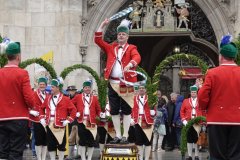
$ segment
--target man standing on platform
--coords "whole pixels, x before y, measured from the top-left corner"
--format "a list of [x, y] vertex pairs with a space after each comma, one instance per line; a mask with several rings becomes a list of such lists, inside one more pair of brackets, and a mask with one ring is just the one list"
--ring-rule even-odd
[[0, 69], [0, 111], [1, 109], [0, 116], [0, 159], [17, 160], [22, 160], [23, 153], [27, 141], [27, 137], [29, 114], [29, 110], [35, 106], [34, 101], [34, 93], [31, 88], [30, 83], [29, 76], [27, 71], [18, 67], [18, 66], [21, 61], [21, 48], [19, 42], [12, 42], [7, 46], [6, 50], [6, 54], [8, 62], [4, 67]]
[[143, 157], [145, 157], [144, 160], [149, 160], [151, 149], [151, 143], [153, 128], [153, 116], [155, 116], [155, 110], [150, 110], [150, 108], [148, 104], [148, 97], [146, 94], [146, 90], [144, 85], [140, 85], [142, 86], [139, 86], [139, 95], [135, 96], [134, 101], [134, 106], [132, 110], [132, 114], [131, 125], [134, 125], [135, 130], [135, 134], [134, 134], [136, 139], [135, 144], [137, 145], [138, 149], [139, 156], [139, 160], [143, 160]]
[[91, 92], [91, 85], [92, 85], [90, 81], [85, 81], [83, 84], [83, 93], [75, 96], [72, 100], [72, 101], [77, 108], [77, 115], [76, 113], [78, 124], [78, 133], [80, 140], [79, 140], [81, 160], [86, 160], [86, 149], [88, 154], [88, 156], [87, 154], [88, 160], [91, 160], [93, 154], [94, 148], [96, 144], [95, 140], [97, 132], [96, 118], [99, 118], [101, 111], [101, 110], [97, 97], [92, 95]]
[[[104, 75], [106, 80], [109, 80], [108, 88], [109, 90], [108, 94], [110, 107], [111, 107], [111, 111], [112, 119], [116, 133], [116, 137], [109, 143], [118, 144], [116, 143], [127, 144], [128, 142], [127, 138], [128, 136], [128, 131], [130, 126], [131, 118], [131, 108], [133, 107], [134, 91], [133, 87], [129, 87], [121, 83], [120, 78], [124, 79], [125, 81], [132, 82], [136, 82], [137, 78], [136, 74], [128, 71], [131, 70], [136, 70], [136, 66], [140, 63], [141, 58], [136, 46], [127, 43], [129, 36], [129, 24], [127, 20], [122, 21], [120, 25], [117, 28], [117, 42], [109, 44], [103, 40], [103, 30], [105, 26], [109, 23], [109, 19], [103, 21], [95, 34], [95, 43], [106, 53], [107, 57], [107, 62]], [[123, 137], [121, 134], [121, 130], [120, 126], [121, 124], [120, 117], [120, 113], [123, 114]]]
[[44, 160], [46, 159], [47, 147], [47, 140], [46, 133], [45, 129], [40, 122], [39, 116], [40, 108], [45, 99], [49, 96], [47, 92], [45, 91], [47, 84], [47, 78], [45, 77], [40, 77], [38, 80], [38, 88], [35, 92], [34, 95], [36, 104], [33, 111], [32, 109], [30, 112], [31, 115], [30, 118], [33, 122], [33, 126], [35, 142], [35, 145], [37, 157], [38, 160]]
[[[183, 101], [180, 112], [181, 119], [184, 125], [186, 126], [189, 120], [190, 120], [197, 117], [198, 116], [202, 116], [202, 113], [199, 107], [197, 95], [198, 87], [194, 85], [190, 87], [191, 97]], [[192, 152], [193, 146], [195, 149], [195, 160], [199, 160], [199, 150], [197, 144], [199, 133], [201, 129], [200, 125], [196, 124], [194, 124], [194, 125], [190, 127], [187, 133], [187, 146], [189, 158], [188, 156], [187, 160], [192, 160]]]
[[[41, 107], [40, 114], [40, 122], [45, 128], [46, 126], [47, 136], [47, 144], [50, 157], [51, 160], [55, 160], [56, 158], [56, 152], [58, 149], [58, 158], [59, 160], [63, 160], [64, 158], [64, 153], [66, 149], [66, 136], [65, 127], [75, 119], [76, 115], [76, 109], [69, 98], [65, 96], [61, 93], [63, 85], [63, 81], [59, 79], [53, 79], [51, 82], [51, 89], [52, 95], [48, 96], [45, 100]], [[43, 113], [46, 111], [46, 114]], [[45, 121], [45, 116], [46, 115], [46, 119]]]
[[231, 42], [231, 36], [227, 34], [222, 40], [220, 46], [219, 62], [219, 66], [215, 68], [208, 70], [207, 74], [206, 74], [204, 83], [202, 87], [199, 91], [199, 104], [202, 110], [207, 110], [207, 124], [209, 144], [210, 158], [212, 160], [240, 160], [240, 115], [240, 93], [238, 88], [240, 85], [240, 69], [237, 65], [234, 60], [238, 53], [237, 48], [235, 44]]

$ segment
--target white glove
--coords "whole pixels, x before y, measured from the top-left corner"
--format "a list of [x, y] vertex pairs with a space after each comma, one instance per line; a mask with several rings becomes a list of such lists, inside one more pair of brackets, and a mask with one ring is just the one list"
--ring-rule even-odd
[[44, 118], [42, 118], [41, 120], [40, 118], [40, 122], [44, 128], [45, 126], [46, 128], [46, 122]]
[[108, 111], [106, 111], [106, 116], [110, 117], [108, 116], [110, 116], [110, 112]]
[[131, 119], [130, 125], [132, 126], [136, 124], [135, 123], [134, 119]]
[[105, 117], [106, 119], [106, 114], [103, 112], [100, 113], [100, 118], [104, 119]]
[[64, 127], [69, 123], [71, 122], [68, 120], [63, 120], [62, 123]]
[[34, 110], [30, 110], [29, 113], [34, 116], [36, 117], [39, 116], [39, 112]]
[[183, 120], [184, 127], [185, 126], [186, 126], [188, 122], [185, 120]]
[[134, 64], [130, 63], [126, 66], [125, 65], [124, 71], [129, 71], [130, 69], [131, 67], [132, 69], [133, 65]]
[[80, 112], [77, 112], [76, 115], [77, 118], [80, 117]]
[[156, 110], [150, 110], [150, 115], [153, 116], [154, 116], [156, 112], [154, 111]]

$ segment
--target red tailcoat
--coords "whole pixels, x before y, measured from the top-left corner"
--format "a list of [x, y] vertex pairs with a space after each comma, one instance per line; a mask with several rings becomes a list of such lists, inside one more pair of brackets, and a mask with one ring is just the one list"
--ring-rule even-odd
[[[192, 119], [192, 103], [191, 98], [188, 98], [184, 100], [182, 104], [180, 112], [181, 120], [184, 121], [182, 120], [186, 120], [188, 121]], [[199, 106], [198, 102], [197, 102], [195, 110], [196, 110], [196, 117], [198, 116], [202, 116], [202, 113], [199, 107]]]
[[[147, 123], [148, 124], [153, 124], [153, 119], [150, 114], [150, 108], [148, 104], [148, 97], [149, 96], [145, 95], [145, 99], [143, 105], [144, 103], [144, 116]], [[135, 124], [137, 124], [139, 120], [139, 105], [138, 107], [139, 101], [139, 96], [135, 96], [134, 99], [134, 105], [132, 109], [132, 114], [131, 114], [133, 119], [134, 119]]]
[[240, 125], [240, 94], [239, 90], [240, 82], [240, 67], [233, 64], [234, 65], [222, 65], [218, 67], [208, 70], [205, 79], [204, 83], [202, 87], [199, 91], [198, 98], [199, 96], [199, 103], [202, 110], [207, 110], [207, 123], [210, 124], [233, 125]]
[[8, 65], [8, 63], [5, 67], [0, 69], [0, 121], [8, 120], [25, 119], [29, 120], [29, 109], [33, 108], [35, 106], [34, 97], [34, 93], [31, 88], [30, 83], [28, 72], [26, 70], [22, 69], [15, 65]]
[[[89, 107], [90, 113], [89, 111], [90, 123], [92, 124], [96, 124], [96, 119], [97, 115], [99, 118], [101, 110], [98, 100], [98, 98], [96, 96], [90, 95], [89, 103]], [[80, 118], [79, 116], [77, 120], [80, 124], [81, 123], [83, 122], [84, 110], [85, 105], [84, 104], [84, 94], [79, 94], [75, 96], [72, 100], [73, 104], [77, 107], [77, 110], [80, 114]]]
[[[119, 46], [118, 43], [109, 44], [103, 40], [102, 33], [103, 32], [96, 32], [95, 35], [95, 42], [107, 55], [107, 60], [106, 67], [104, 70], [104, 76], [106, 80], [108, 80], [110, 76], [117, 57], [118, 47]], [[125, 52], [124, 52], [121, 60], [121, 64], [122, 70], [130, 63], [132, 63], [133, 67], [131, 70], [136, 70], [136, 66], [140, 63], [141, 59], [141, 57], [138, 51], [137, 52], [137, 47], [133, 45], [126, 44], [126, 48]], [[137, 81], [137, 75], [130, 72], [124, 72], [123, 76], [126, 81], [135, 82]]]
[[[64, 97], [62, 93], [60, 93], [60, 95], [56, 104], [55, 114], [54, 121], [55, 126], [60, 127], [65, 127], [62, 125], [62, 121], [65, 120], [69, 120], [71, 124], [76, 116], [76, 112], [77, 110], [69, 98], [65, 96]], [[51, 116], [50, 113], [51, 109], [50, 111], [51, 105], [50, 107], [50, 102], [52, 98], [52, 95], [51, 95], [47, 97], [41, 107], [40, 112], [40, 119], [44, 118], [45, 115], [46, 115], [46, 123], [49, 124]], [[45, 113], [44, 111], [46, 110], [46, 114], [44, 114]]]
[[[40, 91], [38, 88], [34, 93], [35, 102], [35, 106], [34, 106], [33, 110], [38, 111], [40, 114], [40, 108], [42, 104], [42, 103], [41, 99], [44, 97], [41, 97]], [[39, 116], [36, 117], [32, 115], [30, 115], [30, 120], [35, 122], [39, 122], [40, 120]], [[48, 99], [46, 98], [50, 95], [46, 92], [45, 91], [46, 97], [45, 99]]]

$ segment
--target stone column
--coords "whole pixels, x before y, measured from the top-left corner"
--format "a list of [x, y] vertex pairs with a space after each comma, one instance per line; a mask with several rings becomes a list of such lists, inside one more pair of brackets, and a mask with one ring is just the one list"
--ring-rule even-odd
[[178, 74], [179, 72], [179, 67], [180, 69], [179, 65], [174, 65], [173, 68], [173, 92], [180, 93], [180, 79]]

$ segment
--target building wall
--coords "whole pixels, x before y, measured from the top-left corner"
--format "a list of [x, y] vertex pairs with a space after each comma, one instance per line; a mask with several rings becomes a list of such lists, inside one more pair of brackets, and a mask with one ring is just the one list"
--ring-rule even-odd
[[[22, 45], [22, 54], [23, 60], [39, 57], [52, 50], [54, 53], [54, 67], [59, 75], [64, 68], [72, 65], [82, 63], [90, 66], [100, 74], [100, 49], [93, 43], [94, 32], [103, 20], [117, 12], [117, 11], [127, 0], [110, 1], [108, 0], [0, 0], [0, 33], [4, 36], [8, 37], [15, 41], [20, 41]], [[219, 42], [223, 34], [230, 33], [237, 37], [240, 32], [239, 23], [240, 25], [240, 14], [238, 11], [240, 8], [240, 1], [236, 0], [194, 0], [202, 9], [207, 16], [214, 29], [217, 38]], [[89, 77], [92, 78], [86, 71], [79, 70], [73, 72], [67, 77], [65, 85], [75, 85], [79, 88], [84, 80]], [[86, 56], [80, 54], [85, 52]]]

